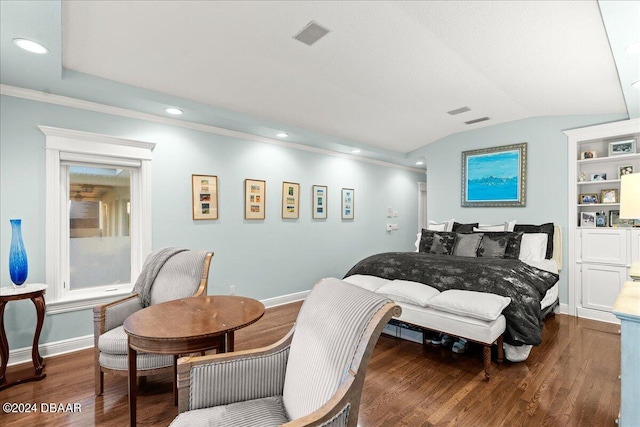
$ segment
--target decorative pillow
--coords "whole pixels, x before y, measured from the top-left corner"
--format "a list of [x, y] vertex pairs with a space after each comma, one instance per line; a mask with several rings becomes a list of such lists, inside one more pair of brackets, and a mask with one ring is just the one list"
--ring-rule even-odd
[[341, 280], [357, 286], [364, 289], [374, 292], [381, 287], [386, 284], [390, 282], [388, 279], [384, 279], [376, 276], [368, 275], [352, 275]]
[[452, 231], [463, 234], [472, 233], [474, 227], [478, 227], [478, 223], [461, 224], [461, 223], [454, 222], [453, 225]]
[[422, 229], [420, 241], [419, 246], [419, 252], [429, 252], [430, 248], [433, 243], [433, 236], [435, 232], [434, 231], [430, 231], [426, 229]]
[[478, 251], [478, 257], [498, 257], [512, 259], [517, 259], [520, 253], [521, 241], [523, 234], [522, 232], [484, 232]]
[[482, 238], [482, 234], [457, 234], [453, 251], [453, 255], [458, 256], [473, 257], [477, 257], [478, 248], [480, 244]]
[[420, 246], [420, 244], [422, 233], [417, 233], [417, 239], [414, 244], [416, 249], [415, 252], [419, 252]]
[[554, 223], [546, 223], [541, 225], [517, 224], [514, 227], [514, 231], [518, 232], [521, 231], [525, 233], [544, 233], [548, 235], [545, 256], [546, 259], [551, 259], [553, 256], [553, 249]]
[[509, 304], [511, 300], [509, 297], [505, 297], [495, 294], [462, 290], [446, 290], [431, 298], [428, 303], [429, 307], [439, 310], [463, 316], [465, 316], [487, 321], [492, 321], [498, 318], [502, 312]]
[[455, 219], [450, 220], [439, 223], [430, 220], [427, 228], [428, 230], [437, 231], [448, 231], [446, 232], [452, 231], [454, 220]]
[[396, 302], [403, 302], [411, 304], [415, 304], [426, 307], [429, 300], [436, 295], [440, 293], [438, 290], [432, 287], [421, 283], [401, 280], [393, 280], [377, 289], [375, 292], [386, 296]]
[[513, 232], [516, 224], [517, 220], [513, 220], [506, 223], [506, 231], [511, 232]]
[[518, 258], [523, 261], [540, 261], [545, 259], [545, 251], [547, 247], [547, 243], [548, 235], [544, 233], [525, 233], [522, 238], [522, 241]]
[[481, 224], [477, 227], [474, 227], [473, 230], [475, 232], [481, 232], [485, 231], [494, 232], [507, 231], [507, 226], [508, 226], [507, 222], [502, 224], [494, 225], [487, 225]]
[[457, 233], [449, 232], [434, 232], [432, 244], [430, 248], [429, 253], [434, 254], [451, 255], [455, 241]]

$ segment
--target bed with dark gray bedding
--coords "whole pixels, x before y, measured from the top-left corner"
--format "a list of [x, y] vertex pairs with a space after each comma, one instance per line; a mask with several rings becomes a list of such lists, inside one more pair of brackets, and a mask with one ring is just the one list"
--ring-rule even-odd
[[434, 287], [440, 291], [455, 289], [491, 293], [511, 298], [511, 302], [503, 311], [506, 321], [505, 342], [512, 345], [539, 345], [541, 341], [542, 322], [541, 301], [547, 292], [559, 279], [559, 275], [535, 267], [516, 259], [492, 258], [476, 258], [433, 254], [421, 252], [390, 252], [370, 256], [359, 262], [346, 273], [345, 277], [358, 274], [375, 276], [390, 280], [402, 280], [421, 283]]

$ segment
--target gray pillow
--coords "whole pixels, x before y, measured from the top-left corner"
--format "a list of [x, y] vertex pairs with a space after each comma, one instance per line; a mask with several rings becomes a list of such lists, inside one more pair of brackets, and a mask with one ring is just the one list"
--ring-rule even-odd
[[433, 242], [429, 251], [432, 254], [451, 255], [455, 241], [456, 237], [456, 233], [446, 232], [436, 232], [433, 236]]
[[458, 234], [455, 240], [455, 245], [453, 251], [453, 256], [476, 257], [477, 255], [477, 250], [483, 235], [480, 232], [475, 234]]
[[507, 248], [508, 238], [507, 236], [496, 236], [486, 235], [482, 237], [480, 247], [478, 251], [478, 257], [484, 257], [503, 258], [505, 254]]

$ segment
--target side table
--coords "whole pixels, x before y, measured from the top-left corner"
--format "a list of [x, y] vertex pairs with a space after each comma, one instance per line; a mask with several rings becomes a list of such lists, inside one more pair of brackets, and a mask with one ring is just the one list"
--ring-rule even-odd
[[[1, 360], [0, 371], [0, 390], [19, 384], [32, 381], [39, 381], [46, 377], [46, 374], [42, 372], [45, 366], [43, 358], [39, 354], [38, 344], [40, 335], [44, 321], [45, 313], [45, 305], [44, 294], [49, 285], [43, 284], [27, 284], [19, 287], [0, 287], [0, 356]], [[10, 301], [24, 300], [22, 299], [31, 299], [36, 308], [37, 314], [37, 321], [32, 348], [32, 359], [35, 371], [35, 375], [7, 382], [5, 375], [8, 363], [9, 353], [9, 349], [8, 342], [4, 325], [4, 312], [6, 304]]]

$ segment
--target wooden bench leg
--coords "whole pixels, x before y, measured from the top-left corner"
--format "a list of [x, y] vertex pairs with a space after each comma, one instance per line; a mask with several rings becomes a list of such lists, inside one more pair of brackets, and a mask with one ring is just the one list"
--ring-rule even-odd
[[490, 381], [490, 376], [491, 354], [491, 345], [484, 345], [483, 348], [484, 367], [485, 373], [485, 377], [486, 381]]

